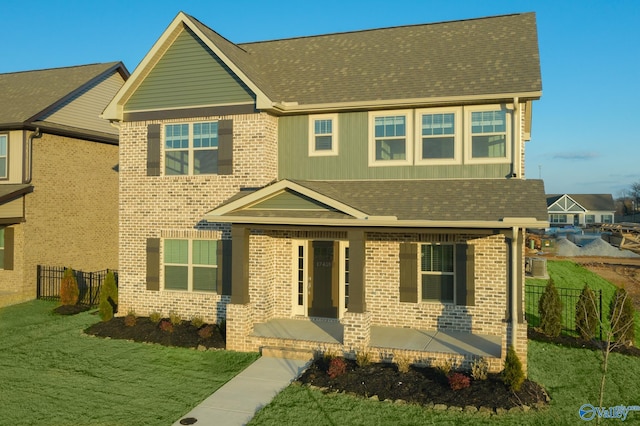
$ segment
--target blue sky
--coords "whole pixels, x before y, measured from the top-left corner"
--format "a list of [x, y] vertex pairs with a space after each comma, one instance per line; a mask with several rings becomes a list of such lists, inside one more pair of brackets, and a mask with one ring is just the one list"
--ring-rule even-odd
[[132, 72], [180, 9], [195, 17], [231, 41], [245, 42], [472, 18], [520, 12], [536, 12], [543, 81], [542, 99], [534, 103], [532, 139], [526, 146], [526, 178], [544, 178], [546, 193], [609, 193], [617, 197], [634, 182], [640, 182], [640, 134], [636, 131], [640, 120], [635, 105], [640, 97], [640, 0], [538, 0], [454, 0], [378, 1], [325, 0], [321, 2], [293, 1], [220, 1], [208, 0], [172, 1], [113, 0], [106, 2], [82, 0], [35, 0], [25, 3], [21, 0], [1, 0], [0, 73], [102, 62], [121, 61]]

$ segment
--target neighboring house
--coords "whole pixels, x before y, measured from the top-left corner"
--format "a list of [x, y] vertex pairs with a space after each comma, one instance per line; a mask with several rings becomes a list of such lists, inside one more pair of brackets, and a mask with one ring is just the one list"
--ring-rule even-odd
[[547, 206], [550, 224], [552, 227], [575, 226], [583, 227], [595, 224], [609, 224], [614, 223], [615, 206], [613, 198], [611, 194], [547, 194]]
[[548, 226], [542, 180], [524, 180], [524, 145], [530, 134], [532, 102], [541, 96], [541, 80], [534, 13], [241, 44], [233, 44], [191, 16], [179, 12], [102, 115], [120, 126], [120, 228], [119, 301], [123, 312], [198, 315], [209, 321], [226, 319], [228, 350], [252, 351], [273, 349], [353, 351], [369, 350], [386, 357], [403, 354], [422, 361], [450, 359], [467, 364], [474, 355], [487, 357], [493, 370], [500, 370], [508, 344], [514, 344], [526, 367], [527, 342], [524, 315], [524, 228]]
[[61, 68], [0, 74], [0, 306], [36, 298], [37, 265], [64, 266], [90, 271], [118, 267], [118, 129], [98, 116], [130, 75], [121, 62]]

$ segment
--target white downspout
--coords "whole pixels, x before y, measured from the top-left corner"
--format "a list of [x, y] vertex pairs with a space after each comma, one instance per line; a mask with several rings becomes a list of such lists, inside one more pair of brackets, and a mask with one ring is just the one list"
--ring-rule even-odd
[[519, 227], [515, 226], [512, 229], [511, 260], [512, 258], [511, 267], [511, 322], [512, 326], [511, 335], [511, 344], [515, 351], [517, 339], [516, 333], [518, 320], [518, 303], [519, 297], [517, 287], [518, 289], [518, 266], [521, 261], [518, 257], [518, 241]]
[[512, 156], [513, 166], [513, 177], [522, 178], [521, 155], [521, 125], [520, 112], [519, 97], [513, 97], [513, 104], [514, 105], [513, 112], [513, 118], [512, 123], [513, 131], [513, 152]]

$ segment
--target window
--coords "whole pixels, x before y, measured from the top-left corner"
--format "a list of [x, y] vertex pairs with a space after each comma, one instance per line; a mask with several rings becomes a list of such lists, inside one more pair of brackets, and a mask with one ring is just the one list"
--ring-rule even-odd
[[164, 289], [171, 290], [217, 292], [217, 247], [218, 241], [212, 240], [199, 240], [165, 239], [164, 244]]
[[420, 264], [422, 291], [422, 301], [436, 301], [444, 303], [454, 303], [455, 298], [454, 273], [454, 246], [450, 244], [425, 244], [421, 246], [420, 260]]
[[433, 108], [431, 109], [418, 111], [417, 140], [417, 155], [416, 164], [454, 164], [460, 162], [460, 157], [461, 149], [459, 141], [461, 132], [460, 128], [459, 109], [441, 109]]
[[0, 135], [0, 178], [8, 178], [8, 135]]
[[587, 214], [586, 216], [585, 214], [585, 223], [587, 224], [591, 224], [595, 223], [595, 215], [591, 214]]
[[204, 122], [200, 123], [165, 125], [165, 175], [189, 175], [214, 174], [218, 172], [218, 122]]
[[470, 162], [508, 162], [511, 150], [507, 138], [510, 126], [507, 112], [494, 106], [489, 107], [477, 108], [470, 108], [468, 112], [467, 140], [466, 159]]
[[561, 224], [567, 223], [567, 215], [565, 214], [550, 214], [550, 223], [557, 223], [555, 224], [563, 223]]
[[602, 223], [611, 224], [613, 223], [613, 215], [608, 214], [606, 215], [602, 215], [601, 217]]
[[370, 144], [369, 151], [369, 164], [374, 166], [379, 165], [405, 165], [412, 164], [413, 160], [412, 155], [412, 145], [410, 136], [412, 127], [411, 116], [411, 112], [405, 111], [394, 111], [393, 113], [383, 114], [374, 113], [370, 114], [369, 125]]
[[5, 240], [5, 230], [4, 228], [0, 228], [0, 269], [4, 269], [5, 264], [4, 266]]
[[310, 116], [309, 131], [309, 156], [315, 156], [338, 155], [338, 134], [337, 130], [338, 120], [336, 114], [332, 114], [328, 115], [322, 115]]

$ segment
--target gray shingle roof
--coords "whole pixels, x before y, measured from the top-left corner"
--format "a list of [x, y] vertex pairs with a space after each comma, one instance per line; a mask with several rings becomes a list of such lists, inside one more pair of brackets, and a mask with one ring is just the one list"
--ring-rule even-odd
[[563, 196], [566, 195], [570, 197], [587, 210], [598, 211], [615, 211], [615, 206], [613, 198], [611, 194], [549, 194], [547, 197], [547, 206], [550, 206]]
[[542, 90], [535, 13], [524, 13], [476, 19], [333, 34], [234, 45], [195, 19], [196, 25], [262, 90], [274, 101], [297, 102], [301, 104], [370, 101], [534, 92]]
[[117, 66], [120, 62], [97, 64], [51, 69], [0, 74], [0, 126], [20, 124], [36, 120], [41, 112], [47, 110], [105, 72]]

